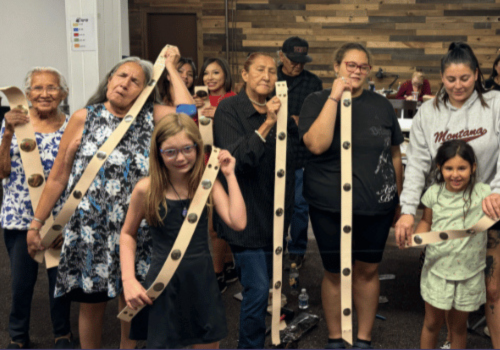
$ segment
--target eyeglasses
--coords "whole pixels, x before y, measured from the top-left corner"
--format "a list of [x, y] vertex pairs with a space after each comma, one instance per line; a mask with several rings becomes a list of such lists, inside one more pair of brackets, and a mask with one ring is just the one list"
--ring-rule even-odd
[[174, 148], [168, 149], [162, 150], [164, 149], [159, 149], [160, 153], [166, 157], [168, 159], [172, 159], [176, 158], [179, 152], [183, 152], [181, 153], [186, 156], [192, 154], [196, 149], [197, 144], [193, 144], [193, 145], [186, 146], [180, 149]]
[[36, 87], [31, 87], [29, 90], [34, 93], [39, 95], [43, 93], [43, 91], [47, 91], [47, 93], [52, 95], [58, 93], [58, 92], [61, 88], [60, 87], [50, 86], [45, 87], [39, 86], [34, 86]]
[[354, 73], [358, 67], [360, 70], [361, 74], [368, 74], [371, 69], [371, 66], [367, 64], [359, 65], [355, 62], [345, 62], [346, 66], [346, 70], [350, 73]]

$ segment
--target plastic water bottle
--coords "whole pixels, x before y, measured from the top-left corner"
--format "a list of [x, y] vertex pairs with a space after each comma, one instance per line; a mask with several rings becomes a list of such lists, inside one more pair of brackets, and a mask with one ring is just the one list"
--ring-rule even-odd
[[292, 263], [291, 266], [289, 274], [289, 282], [291, 290], [291, 294], [294, 295], [298, 295], [299, 293], [299, 272], [296, 266], [296, 263]]
[[303, 310], [308, 309], [309, 305], [309, 297], [307, 293], [305, 288], [302, 288], [301, 292], [298, 298], [298, 302], [299, 308]]

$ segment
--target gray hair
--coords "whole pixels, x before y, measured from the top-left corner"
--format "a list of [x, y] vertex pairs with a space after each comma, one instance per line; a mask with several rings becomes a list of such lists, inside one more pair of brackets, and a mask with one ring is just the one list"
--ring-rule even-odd
[[48, 72], [53, 74], [58, 77], [59, 82], [59, 86], [63, 92], [67, 95], [69, 94], [69, 88], [66, 80], [59, 70], [51, 67], [34, 67], [28, 71], [25, 77], [24, 84], [24, 90], [27, 95], [31, 89], [32, 79], [35, 73], [39, 73]]
[[[91, 105], [99, 103], [103, 103], [107, 101], [107, 97], [106, 97], [108, 85], [108, 81], [122, 65], [129, 62], [133, 62], [138, 64], [142, 69], [145, 75], [145, 87], [149, 84], [152, 79], [153, 75], [153, 67], [152, 63], [146, 60], [143, 60], [136, 56], [132, 56], [126, 58], [119, 61], [101, 81], [98, 86], [96, 91], [89, 99], [86, 105]], [[161, 100], [158, 88], [155, 86], [154, 90], [148, 98], [148, 101], [159, 103]]]

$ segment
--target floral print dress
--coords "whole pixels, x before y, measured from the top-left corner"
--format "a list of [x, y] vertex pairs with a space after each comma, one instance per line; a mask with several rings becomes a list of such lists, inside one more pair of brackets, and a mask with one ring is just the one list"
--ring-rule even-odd
[[[132, 191], [138, 181], [148, 175], [150, 142], [153, 129], [153, 103], [147, 102], [127, 132], [101, 168], [64, 230], [64, 238], [55, 291], [56, 298], [78, 288], [87, 294], [107, 292], [108, 297], [113, 298], [120, 294], [122, 289], [119, 255], [119, 236], [128, 208]], [[87, 114], [81, 144], [76, 154], [67, 188], [72, 189], [78, 181], [93, 156], [116, 128], [122, 120], [109, 112], [103, 104], [86, 106]], [[143, 221], [139, 230], [137, 240], [136, 269], [139, 281], [143, 281], [149, 267], [151, 252], [151, 241], [146, 223]]]

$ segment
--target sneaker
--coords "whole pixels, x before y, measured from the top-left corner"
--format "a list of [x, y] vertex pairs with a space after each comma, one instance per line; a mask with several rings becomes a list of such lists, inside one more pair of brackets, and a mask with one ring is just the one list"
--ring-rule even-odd
[[285, 270], [290, 270], [291, 264], [294, 263], [296, 264], [297, 269], [300, 269], [302, 266], [305, 259], [305, 255], [302, 255], [289, 253], [287, 259], [287, 260], [285, 263]]
[[224, 277], [224, 273], [222, 272], [220, 273], [216, 273], [216, 276], [218, 284], [219, 289], [221, 294], [225, 292], [227, 289], [227, 285]]
[[352, 346], [352, 349], [373, 349], [373, 347], [365, 342], [359, 341], [355, 341]]
[[346, 349], [346, 346], [344, 341], [343, 340], [341, 341], [335, 341], [331, 342], [329, 341], [325, 347], [325, 349]]
[[238, 277], [235, 269], [234, 262], [229, 262], [231, 263], [225, 263], [224, 268], [224, 277], [226, 284], [236, 282], [238, 279]]
[[446, 341], [440, 348], [441, 349], [450, 349], [451, 347], [451, 343], [450, 341]]
[[54, 349], [74, 349], [74, 345], [73, 338], [72, 336], [68, 337], [61, 337], [56, 339], [55, 342]]

